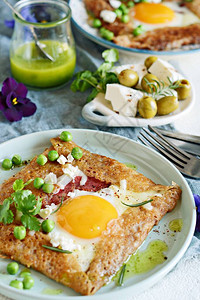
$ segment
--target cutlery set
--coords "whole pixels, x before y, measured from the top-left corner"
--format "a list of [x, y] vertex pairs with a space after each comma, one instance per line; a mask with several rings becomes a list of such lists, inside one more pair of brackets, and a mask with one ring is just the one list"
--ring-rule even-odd
[[[138, 137], [141, 142], [147, 146], [149, 146], [157, 150], [173, 163], [176, 167], [182, 174], [196, 179], [200, 178], [200, 158], [197, 156], [200, 155], [200, 136], [188, 135], [186, 134], [167, 131], [155, 128], [149, 125], [147, 129], [143, 128]], [[180, 146], [179, 148], [174, 144], [178, 142]], [[165, 136], [170, 138], [163, 137]], [[185, 149], [186, 151], [182, 150]]]

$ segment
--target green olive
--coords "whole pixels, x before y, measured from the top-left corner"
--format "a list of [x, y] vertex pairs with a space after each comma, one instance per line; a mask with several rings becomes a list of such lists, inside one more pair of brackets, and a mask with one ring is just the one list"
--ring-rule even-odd
[[179, 100], [183, 100], [187, 98], [189, 96], [191, 89], [191, 85], [189, 81], [185, 79], [181, 79], [183, 80], [179, 80], [174, 83], [174, 84], [178, 84], [180, 86], [174, 90], [176, 90], [178, 94], [178, 98]]
[[[151, 74], [146, 74], [142, 79], [141, 83], [142, 89], [148, 93], [150, 93], [155, 92], [158, 87], [158, 85], [156, 81], [159, 81], [157, 77], [155, 75]], [[148, 84], [151, 83], [151, 85]]]
[[157, 105], [155, 100], [151, 97], [146, 96], [142, 98], [138, 101], [138, 110], [140, 115], [144, 118], [152, 118], [156, 115], [157, 111]]
[[149, 56], [151, 57], [147, 57], [144, 63], [147, 69], [149, 69], [152, 64], [159, 58], [155, 56]]
[[118, 77], [120, 84], [121, 84], [128, 87], [132, 87], [136, 86], [139, 80], [139, 76], [138, 76], [137, 72], [134, 71], [130, 69], [124, 69], [126, 70], [122, 70], [118, 76]]
[[174, 111], [178, 108], [179, 104], [177, 97], [173, 96], [167, 96], [162, 98], [157, 101], [158, 115], [166, 115]]

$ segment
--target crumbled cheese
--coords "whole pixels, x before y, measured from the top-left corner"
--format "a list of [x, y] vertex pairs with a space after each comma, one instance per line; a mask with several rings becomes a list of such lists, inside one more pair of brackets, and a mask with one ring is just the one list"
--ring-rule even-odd
[[64, 190], [65, 186], [70, 182], [73, 180], [72, 179], [70, 176], [63, 174], [65, 175], [63, 175], [58, 178], [57, 185], [61, 188], [59, 189]]
[[105, 22], [110, 23], [114, 23], [117, 16], [115, 12], [108, 10], [102, 10], [100, 14], [100, 16]]
[[47, 183], [52, 184], [56, 184], [57, 182], [57, 176], [53, 173], [51, 172], [47, 175], [46, 176], [44, 179], [44, 182]]
[[78, 175], [76, 174], [80, 171], [79, 170], [78, 166], [75, 167], [70, 164], [66, 164], [68, 165], [64, 168], [62, 168], [63, 173], [66, 175], [67, 175], [73, 179]]
[[61, 234], [61, 233], [54, 230], [47, 235], [50, 237], [50, 241], [53, 247], [61, 247], [61, 249], [65, 250], [72, 251], [76, 249], [81, 250], [81, 245], [78, 244], [74, 242], [74, 240], [70, 238], [66, 239], [66, 237]]
[[109, 0], [110, 5], [114, 8], [116, 9], [120, 7], [121, 3], [121, 1], [115, 0]]
[[74, 159], [74, 157], [70, 154], [72, 153], [68, 154], [67, 158], [67, 162], [70, 163], [72, 163]]
[[79, 176], [81, 176], [80, 186], [81, 185], [82, 186], [83, 184], [84, 186], [87, 181], [87, 176], [81, 171], [79, 171]]
[[41, 209], [39, 213], [40, 217], [44, 219], [48, 218], [51, 214], [51, 213], [57, 209], [57, 204], [56, 206], [53, 202], [51, 205], [47, 205], [44, 209]]
[[64, 155], [60, 155], [58, 159], [57, 160], [58, 163], [62, 165], [66, 165], [65, 164], [68, 160], [67, 159]]

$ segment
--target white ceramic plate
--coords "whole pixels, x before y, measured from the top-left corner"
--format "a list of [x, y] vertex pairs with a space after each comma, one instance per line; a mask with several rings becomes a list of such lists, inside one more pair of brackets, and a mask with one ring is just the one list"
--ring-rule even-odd
[[98, 30], [89, 26], [88, 21], [88, 15], [82, 0], [70, 0], [69, 3], [72, 10], [72, 18], [73, 22], [78, 30], [84, 35], [88, 38], [96, 43], [101, 45], [107, 48], [115, 48], [127, 55], [145, 57], [150, 55], [154, 55], [169, 59], [170, 58], [175, 57], [177, 56], [182, 57], [186, 55], [192, 55], [200, 53], [200, 49], [192, 49], [188, 50], [184, 49], [180, 50], [164, 51], [155, 51], [139, 49], [130, 48], [124, 47], [117, 45], [114, 43], [106, 40], [100, 37], [99, 33], [98, 35]]
[[[150, 241], [159, 239], [165, 241], [168, 246], [168, 251], [165, 253], [168, 258], [163, 264], [158, 265], [152, 270], [144, 274], [136, 275], [125, 282], [124, 287], [118, 287], [112, 282], [108, 285], [102, 288], [93, 296], [85, 296], [84, 298], [65, 286], [59, 284], [37, 272], [32, 270], [31, 272], [35, 280], [35, 286], [30, 290], [18, 290], [10, 287], [9, 283], [15, 276], [7, 274], [6, 269], [9, 260], [0, 259], [0, 293], [11, 298], [19, 300], [36, 299], [49, 300], [53, 299], [60, 300], [69, 299], [73, 300], [90, 299], [98, 300], [113, 299], [124, 299], [129, 296], [134, 295], [143, 291], [148, 288], [159, 280], [173, 268], [183, 255], [189, 245], [193, 235], [196, 219], [196, 212], [192, 193], [186, 181], [176, 168], [164, 158], [154, 151], [138, 143], [127, 138], [104, 132], [79, 129], [70, 129], [73, 136], [73, 140], [81, 146], [86, 148], [90, 151], [109, 156], [122, 162], [127, 162], [132, 163], [138, 166], [138, 171], [149, 177], [155, 182], [169, 185], [174, 180], [183, 190], [182, 199], [173, 211], [164, 217], [155, 229], [159, 229], [159, 233], [152, 230], [139, 250], [144, 250]], [[0, 145], [0, 160], [11, 157], [16, 153], [21, 155], [23, 159], [28, 159], [41, 152], [50, 145], [50, 138], [59, 135], [63, 129], [40, 132], [22, 136], [6, 142]], [[183, 218], [183, 228], [181, 232], [172, 237], [172, 232], [168, 232], [168, 225], [170, 221], [177, 218]], [[1, 170], [0, 174], [1, 182], [5, 179], [10, 177], [13, 173], [19, 171], [16, 169], [13, 171], [5, 171]], [[58, 294], [53, 296], [45, 294], [45, 289], [52, 289], [57, 290]], [[25, 268], [20, 265], [20, 269]]]

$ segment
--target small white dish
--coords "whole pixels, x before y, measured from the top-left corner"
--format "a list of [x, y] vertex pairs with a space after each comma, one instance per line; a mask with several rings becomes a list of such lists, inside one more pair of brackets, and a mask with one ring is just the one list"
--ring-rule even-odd
[[[111, 157], [125, 163], [130, 163], [134, 164], [138, 167], [138, 171], [150, 178], [155, 182], [169, 185], [173, 181], [177, 183], [182, 189], [182, 198], [172, 212], [167, 214], [150, 233], [140, 248], [140, 252], [146, 248], [150, 241], [157, 240], [162, 240], [166, 242], [168, 246], [166, 253], [167, 259], [163, 264], [160, 264], [150, 271], [145, 273], [136, 275], [127, 280], [122, 287], [117, 287], [113, 282], [103, 287], [94, 296], [81, 296], [71, 289], [57, 283], [38, 272], [31, 270], [31, 273], [35, 281], [34, 287], [30, 290], [18, 290], [9, 286], [10, 281], [17, 277], [6, 273], [6, 267], [10, 260], [0, 258], [0, 293], [15, 300], [50, 300], [54, 299], [59, 300], [69, 299], [78, 300], [84, 299], [85, 300], [100, 300], [111, 299], [120, 300], [138, 294], [153, 285], [169, 272], [177, 263], [184, 254], [190, 243], [194, 232], [196, 220], [196, 211], [192, 193], [186, 181], [177, 169], [168, 161], [158, 153], [130, 139], [105, 132], [81, 129], [69, 129], [73, 136], [73, 140], [79, 145], [93, 152]], [[50, 146], [50, 138], [58, 136], [64, 129], [54, 130], [39, 132], [22, 136], [0, 144], [0, 162], [5, 158], [9, 158], [16, 153], [22, 156], [23, 159], [30, 159], [35, 155], [41, 153], [45, 148]], [[183, 218], [183, 226], [182, 231], [174, 234], [167, 228], [170, 221], [178, 218]], [[0, 169], [0, 183], [18, 171], [20, 170], [16, 168], [8, 172]], [[20, 266], [20, 271], [25, 267]], [[58, 294], [52, 295], [53, 291]]]

